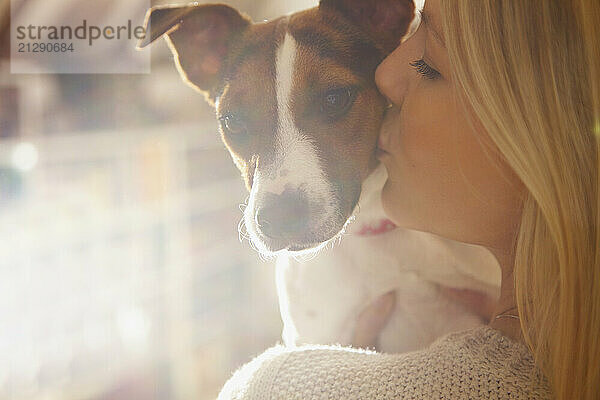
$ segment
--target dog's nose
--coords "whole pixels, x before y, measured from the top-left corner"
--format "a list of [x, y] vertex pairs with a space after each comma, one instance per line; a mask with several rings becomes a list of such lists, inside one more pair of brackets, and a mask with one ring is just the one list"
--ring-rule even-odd
[[267, 193], [263, 199], [255, 215], [255, 220], [258, 230], [264, 235], [273, 239], [291, 239], [303, 236], [308, 226], [309, 214], [309, 208], [308, 201], [304, 193], [300, 191], [286, 189], [282, 194], [278, 195]]

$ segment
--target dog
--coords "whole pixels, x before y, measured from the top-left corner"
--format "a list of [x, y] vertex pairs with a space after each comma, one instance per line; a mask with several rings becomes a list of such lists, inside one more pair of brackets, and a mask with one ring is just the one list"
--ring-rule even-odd
[[167, 41], [182, 79], [203, 95], [215, 109], [221, 135], [250, 193], [242, 221], [254, 247], [263, 254], [277, 257], [277, 288], [284, 327], [282, 336], [286, 346], [306, 343], [351, 345], [358, 314], [376, 298], [394, 290], [397, 304], [379, 338], [377, 349], [386, 352], [402, 352], [422, 348], [446, 333], [481, 325], [484, 321], [458, 304], [440, 297], [439, 285], [476, 290], [497, 298], [501, 273], [494, 257], [485, 249], [444, 239], [435, 235], [395, 227], [384, 215], [380, 195], [388, 175], [376, 158], [378, 133], [388, 103], [376, 88], [374, 74], [379, 63], [417, 28], [419, 14], [412, 0], [321, 0], [317, 7], [257, 24], [235, 9], [223, 4], [195, 4], [151, 7], [145, 19], [146, 36], [137, 45], [141, 49], [163, 36]]

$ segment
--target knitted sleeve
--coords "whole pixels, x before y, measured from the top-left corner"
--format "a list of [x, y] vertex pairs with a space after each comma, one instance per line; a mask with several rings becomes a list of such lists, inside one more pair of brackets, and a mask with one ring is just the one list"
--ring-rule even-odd
[[466, 333], [453, 334], [435, 343], [426, 350], [402, 354], [382, 354], [363, 350], [333, 346], [308, 346], [293, 348], [273, 347], [238, 370], [222, 389], [219, 400], [266, 399], [304, 400], [313, 399], [516, 399], [551, 399], [548, 385], [525, 347], [504, 337], [498, 332], [486, 327]]

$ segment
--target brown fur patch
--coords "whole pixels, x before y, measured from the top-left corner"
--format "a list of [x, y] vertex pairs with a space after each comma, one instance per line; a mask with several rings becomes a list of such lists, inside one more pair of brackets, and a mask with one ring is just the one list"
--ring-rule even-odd
[[[274, 142], [277, 131], [277, 108], [275, 60], [275, 53], [285, 34], [289, 32], [298, 44], [295, 69], [295, 82], [292, 92], [292, 111], [296, 125], [317, 147], [328, 177], [340, 191], [340, 197], [354, 201], [357, 194], [344, 193], [359, 191], [360, 183], [377, 164], [373, 155], [385, 102], [377, 92], [374, 82], [374, 70], [383, 56], [370, 39], [334, 13], [316, 8], [295, 14], [288, 19], [284, 18], [251, 26], [229, 53], [226, 78], [218, 96], [217, 116], [233, 114], [245, 121], [247, 132], [242, 138], [223, 132], [223, 140], [235, 159], [250, 189], [254, 170], [266, 166], [273, 160]], [[336, 121], [329, 121], [322, 113], [320, 107], [324, 94], [331, 88], [355, 86], [357, 93], [349, 113]]]

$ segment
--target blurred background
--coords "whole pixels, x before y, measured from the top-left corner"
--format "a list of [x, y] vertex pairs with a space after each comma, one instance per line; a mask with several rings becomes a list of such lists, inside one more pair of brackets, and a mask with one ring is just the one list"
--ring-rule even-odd
[[[213, 112], [200, 96], [180, 81], [164, 40], [152, 47], [152, 73], [143, 75], [10, 74], [10, 1], [0, 0], [0, 399], [97, 399], [212, 399], [235, 369], [280, 339], [281, 326], [274, 284], [274, 264], [260, 260], [247, 242], [239, 240], [237, 226], [242, 215], [239, 206], [248, 196], [237, 171], [219, 139]], [[79, 7], [98, 7], [97, 12], [117, 13], [139, 0], [24, 0], [29, 8], [68, 14]], [[318, 0], [228, 0], [258, 21], [315, 5]]]

